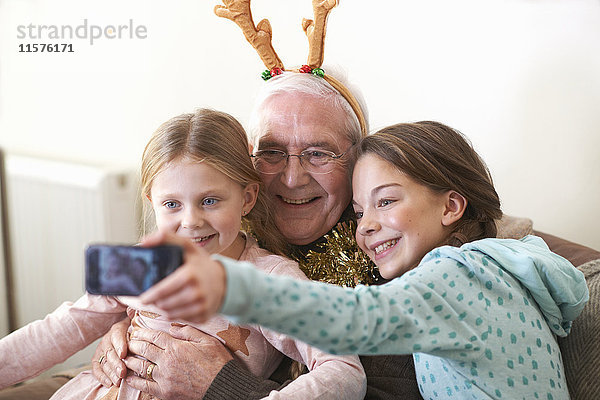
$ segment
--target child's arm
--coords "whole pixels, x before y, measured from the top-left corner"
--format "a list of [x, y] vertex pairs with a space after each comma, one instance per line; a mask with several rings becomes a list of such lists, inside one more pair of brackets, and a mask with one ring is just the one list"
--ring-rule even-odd
[[65, 360], [73, 354], [91, 343], [107, 331], [111, 325], [125, 317], [125, 306], [110, 297], [92, 296], [86, 294], [75, 303], [65, 302], [42, 320], [35, 321], [17, 330], [0, 340], [0, 354], [2, 355], [0, 365], [0, 388], [8, 387], [13, 384], [35, 376], [47, 369]]
[[[486, 321], [476, 323], [475, 319], [486, 315], [480, 304], [462, 304], [459, 289], [440, 284], [436, 286], [415, 276], [405, 276], [380, 286], [359, 286], [353, 289], [311, 281], [301, 281], [281, 276], [264, 275], [247, 264], [219, 257], [226, 270], [227, 290], [224, 302], [220, 312], [231, 317], [234, 322], [257, 324], [295, 337], [332, 354], [409, 354], [417, 352], [428, 352], [434, 354], [454, 352], [466, 361], [470, 360], [471, 352], [464, 351], [481, 345], [479, 325], [487, 326]], [[453, 265], [443, 264], [437, 266], [443, 274], [445, 268], [452, 269]]]
[[[479, 282], [461, 269], [460, 275], [461, 285], [454, 286], [449, 282], [431, 282], [432, 276], [412, 276], [421, 273], [429, 274], [431, 268], [414, 270], [384, 285], [350, 289], [318, 282], [300, 281], [286, 277], [268, 275], [256, 270], [248, 263], [235, 261], [219, 256], [211, 256], [180, 238], [158, 235], [151, 238], [146, 244], [154, 245], [167, 241], [182, 245], [185, 250], [185, 264], [169, 277], [160, 282], [140, 297], [142, 301], [155, 304], [171, 318], [202, 321], [218, 312], [239, 318], [231, 318], [237, 323], [257, 324], [292, 336], [333, 354], [410, 354], [416, 352], [441, 353], [468, 361], [473, 357], [480, 357], [479, 352], [464, 351], [482, 346], [480, 330], [488, 326], [484, 301], [463, 301], [460, 291]], [[436, 263], [436, 276], [457, 272], [455, 261]]]

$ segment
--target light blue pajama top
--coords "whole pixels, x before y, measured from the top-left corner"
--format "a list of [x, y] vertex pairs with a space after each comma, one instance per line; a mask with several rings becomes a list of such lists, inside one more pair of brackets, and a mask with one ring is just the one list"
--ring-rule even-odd
[[583, 274], [563, 258], [549, 251], [542, 239], [529, 235], [521, 240], [501, 239], [486, 239], [466, 244], [459, 248], [447, 246], [434, 249], [425, 256], [418, 267], [386, 284], [379, 286], [359, 286], [353, 289], [315, 282], [299, 281], [284, 277], [264, 275], [249, 265], [219, 256], [214, 256], [225, 265], [227, 276], [227, 294], [221, 312], [237, 322], [255, 323], [288, 334], [331, 353], [384, 354], [413, 354], [419, 388], [424, 399], [569, 399], [560, 351], [554, 335], [567, 336], [572, 320], [578, 316], [588, 299], [588, 291]]

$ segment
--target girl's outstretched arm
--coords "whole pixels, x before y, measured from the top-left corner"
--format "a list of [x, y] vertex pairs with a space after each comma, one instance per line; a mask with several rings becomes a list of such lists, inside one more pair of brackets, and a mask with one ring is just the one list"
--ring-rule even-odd
[[[201, 322], [218, 312], [228, 315], [237, 323], [255, 323], [294, 337], [334, 354], [408, 354], [416, 352], [463, 352], [467, 349], [481, 345], [476, 318], [486, 314], [483, 304], [463, 304], [459, 286], [434, 284], [411, 272], [385, 285], [368, 287], [362, 286], [352, 289], [310, 281], [299, 281], [288, 277], [268, 275], [257, 270], [249, 263], [236, 261], [216, 255], [210, 256], [192, 244], [173, 236], [157, 235], [144, 242], [147, 246], [168, 242], [184, 246], [184, 265], [175, 272], [142, 295], [140, 299], [164, 309], [169, 317]], [[443, 262], [435, 267], [441, 272], [456, 270], [456, 262]], [[465, 354], [462, 359], [468, 360], [470, 356]]]
[[[312, 281], [300, 281], [282, 276], [264, 275], [250, 265], [215, 256], [225, 266], [227, 277], [227, 292], [220, 312], [227, 315], [237, 323], [254, 323], [290, 335], [333, 354], [406, 354], [433, 349], [441, 344], [448, 345], [448, 336], [437, 335], [435, 346], [427, 338], [432, 327], [426, 317], [415, 312], [415, 308], [421, 309], [428, 306], [422, 301], [421, 287], [413, 291], [410, 284], [405, 284], [399, 279], [382, 286], [359, 286], [353, 289]], [[409, 291], [413, 299], [407, 302]], [[469, 332], [472, 337], [476, 332]]]

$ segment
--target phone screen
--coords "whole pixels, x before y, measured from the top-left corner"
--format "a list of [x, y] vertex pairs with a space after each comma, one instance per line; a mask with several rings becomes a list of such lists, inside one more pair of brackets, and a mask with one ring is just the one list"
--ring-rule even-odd
[[182, 264], [182, 249], [178, 246], [165, 245], [149, 248], [136, 246], [102, 245], [90, 245], [86, 250], [86, 289], [90, 294], [111, 295], [139, 295], [172, 272]]

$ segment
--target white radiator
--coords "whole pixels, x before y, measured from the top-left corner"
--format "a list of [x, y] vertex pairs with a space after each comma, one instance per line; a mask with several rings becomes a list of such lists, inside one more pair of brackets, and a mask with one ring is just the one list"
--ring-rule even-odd
[[4, 216], [6, 209], [4, 202], [5, 202], [4, 190], [5, 184], [3, 171], [4, 167], [4, 155], [2, 151], [0, 151], [0, 236], [1, 240], [0, 247], [0, 338], [9, 333], [8, 298], [8, 291], [6, 277], [6, 267], [5, 262], [6, 252]]
[[[5, 160], [7, 215], [11, 261], [9, 268], [12, 277], [13, 321], [17, 328], [31, 321], [42, 318], [63, 302], [77, 300], [84, 292], [84, 249], [89, 242], [135, 243], [139, 238], [138, 185], [134, 171], [109, 169], [58, 161], [7, 154]], [[70, 367], [82, 362], [89, 362], [93, 350], [88, 349], [85, 354], [70, 361]]]

